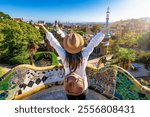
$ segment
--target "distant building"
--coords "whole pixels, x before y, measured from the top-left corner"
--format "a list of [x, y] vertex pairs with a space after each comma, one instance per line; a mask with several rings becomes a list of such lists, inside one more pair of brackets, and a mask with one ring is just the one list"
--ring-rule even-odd
[[13, 18], [13, 20], [19, 22], [23, 21], [23, 18]]
[[44, 23], [48, 26], [52, 26], [53, 24], [49, 22]]
[[42, 24], [46, 23], [45, 22], [41, 20], [42, 21], [38, 21], [38, 23]]

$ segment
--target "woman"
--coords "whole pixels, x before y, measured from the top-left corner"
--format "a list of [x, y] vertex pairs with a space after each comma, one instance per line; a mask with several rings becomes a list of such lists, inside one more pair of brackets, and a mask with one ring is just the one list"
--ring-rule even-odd
[[63, 49], [57, 40], [53, 35], [53, 34], [46, 29], [42, 24], [37, 24], [37, 26], [39, 26], [44, 29], [44, 30], [46, 33], [46, 37], [48, 40], [51, 46], [54, 47], [58, 54], [61, 59], [63, 65], [65, 70], [65, 75], [66, 75], [73, 71], [74, 72], [80, 75], [84, 80], [84, 90], [82, 94], [77, 96], [69, 95], [67, 93], [67, 98], [70, 100], [85, 100], [86, 98], [88, 86], [87, 78], [85, 70], [86, 68], [87, 63], [89, 56], [92, 52], [94, 48], [95, 47], [103, 40], [104, 36], [103, 32], [102, 31], [97, 34], [93, 37], [88, 45], [84, 49], [84, 41], [81, 35], [74, 33], [66, 35], [61, 31], [59, 31], [59, 32], [63, 38], [64, 36], [63, 45]]

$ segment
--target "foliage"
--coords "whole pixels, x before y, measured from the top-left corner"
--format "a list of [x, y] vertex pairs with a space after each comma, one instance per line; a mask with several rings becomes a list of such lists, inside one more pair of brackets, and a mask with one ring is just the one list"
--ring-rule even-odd
[[0, 90], [8, 90], [9, 80], [12, 76], [14, 73], [13, 71], [12, 73], [8, 74], [0, 83]]
[[79, 28], [76, 28], [76, 31], [81, 31], [85, 33], [87, 32], [87, 27], [85, 26], [83, 26]]
[[129, 67], [131, 62], [135, 60], [135, 52], [134, 51], [130, 49], [120, 48], [118, 52], [115, 54], [114, 59], [115, 57], [115, 62], [118, 63], [119, 63], [120, 67], [121, 67], [127, 70]]
[[0, 12], [0, 20], [5, 19], [11, 19], [11, 17], [9, 15], [2, 12]]
[[81, 31], [76, 32], [82, 36], [84, 36], [85, 32]]
[[111, 38], [109, 42], [110, 44], [108, 48], [108, 50], [110, 54], [114, 54], [118, 52], [119, 48], [119, 39], [111, 40]]
[[[19, 59], [17, 58], [26, 58], [27, 61], [27, 57], [21, 57], [22, 53], [27, 53], [28, 51], [28, 45], [31, 43], [39, 44], [40, 43], [42, 39], [40, 33], [35, 27], [30, 24], [23, 22], [17, 22], [10, 19], [2, 19], [4, 20], [0, 20], [0, 62], [5, 62], [9, 63], [14, 57], [16, 61], [16, 57], [18, 62]], [[20, 61], [21, 63], [21, 60]]]
[[51, 55], [52, 59], [51, 58], [52, 62], [52, 65], [58, 65], [58, 63], [57, 56], [53, 53], [51, 51]]
[[138, 42], [139, 46], [141, 49], [150, 50], [150, 31], [148, 32], [146, 32], [142, 34], [139, 38]]
[[24, 53], [22, 53], [14, 57], [10, 58], [8, 63], [11, 64], [29, 64], [30, 63], [28, 53], [26, 52]]
[[52, 66], [53, 65], [58, 65], [58, 63], [57, 56], [52, 52], [38, 52], [36, 53], [35, 53], [34, 57], [33, 57], [35, 61], [38, 61], [42, 59], [46, 59], [50, 60]]
[[93, 33], [97, 33], [98, 30], [100, 30], [100, 24], [96, 24], [92, 26], [94, 27], [91, 28], [91, 30]]
[[138, 47], [138, 41], [139, 35], [137, 33], [133, 32], [128, 32], [130, 33], [127, 33], [122, 37], [123, 43], [120, 44], [124, 44], [127, 48], [134, 48]]
[[118, 60], [119, 61], [130, 62], [135, 60], [135, 52], [134, 51], [130, 49], [120, 48], [118, 52], [118, 54], [117, 52], [115, 56]]
[[110, 40], [109, 52], [112, 54], [113, 54], [117, 53], [120, 47], [126, 48], [130, 48], [134, 49], [138, 48], [138, 44], [139, 34], [133, 32], [129, 32], [129, 33], [124, 34], [124, 36], [122, 36], [118, 34], [114, 35], [112, 40]]
[[133, 48], [131, 49], [138, 48], [138, 44], [139, 34], [138, 34], [134, 32], [127, 32], [129, 33], [125, 33], [122, 37], [120, 34], [118, 34], [114, 36], [113, 37], [115, 41], [114, 42], [116, 45], [116, 41], [118, 45], [122, 47], [129, 48]]
[[147, 28], [145, 28], [150, 26], [150, 23], [143, 19], [129, 19], [127, 20], [122, 21], [124, 20], [122, 20], [115, 22], [110, 25], [110, 29], [113, 29], [113, 32], [116, 34], [121, 34], [119, 35], [124, 36], [124, 34], [132, 32], [134, 32], [138, 34], [140, 34], [144, 32], [150, 30]]
[[136, 60], [138, 62], [144, 63], [145, 64], [145, 68], [148, 69], [150, 69], [150, 52], [144, 52], [140, 54]]

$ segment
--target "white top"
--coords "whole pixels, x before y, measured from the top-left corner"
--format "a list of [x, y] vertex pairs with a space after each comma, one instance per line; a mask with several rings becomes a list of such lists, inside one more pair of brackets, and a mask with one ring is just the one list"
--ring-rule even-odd
[[[85, 84], [85, 91], [88, 87], [88, 85], [86, 73], [85, 71], [87, 63], [89, 56], [92, 52], [94, 49], [94, 47], [98, 46], [99, 43], [103, 40], [105, 35], [101, 32], [100, 32], [94, 36], [91, 40], [87, 46], [88, 47], [83, 48], [82, 51], [83, 61], [81, 66], [77, 68], [75, 72], [81, 76], [84, 80]], [[69, 66], [66, 62], [65, 59], [66, 58], [65, 55], [66, 57], [65, 51], [61, 46], [57, 40], [53, 35], [51, 32], [47, 32], [46, 35], [47, 39], [49, 40], [50, 44], [57, 52], [61, 60], [65, 70], [65, 75], [69, 74], [70, 73]]]

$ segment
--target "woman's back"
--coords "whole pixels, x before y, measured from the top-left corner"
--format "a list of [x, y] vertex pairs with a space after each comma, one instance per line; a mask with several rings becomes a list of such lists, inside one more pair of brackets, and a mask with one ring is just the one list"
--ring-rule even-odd
[[[81, 95], [75, 96], [71, 95], [67, 95], [68, 99], [85, 99], [88, 86], [87, 78], [86, 73], [86, 67], [88, 59], [90, 55], [94, 49], [94, 47], [98, 46], [101, 41], [103, 40], [104, 36], [105, 35], [101, 32], [100, 32], [93, 37], [90, 42], [87, 46], [88, 47], [84, 47], [84, 40], [81, 35], [80, 35], [76, 33], [70, 34], [65, 36], [63, 33], [62, 36], [64, 36], [63, 45], [63, 49], [62, 47], [55, 37], [54, 38], [53, 34], [48, 31], [43, 25], [39, 24], [37, 25], [40, 26], [44, 29], [44, 30], [46, 33], [46, 37], [48, 40], [50, 44], [56, 51], [61, 59], [63, 65], [65, 70], [65, 76], [73, 72], [74, 72], [82, 78], [82, 79], [78, 80], [80, 79], [76, 80], [78, 81], [82, 80], [82, 83], [84, 83], [84, 91]], [[66, 83], [66, 80], [63, 82]]]
[[[85, 89], [87, 89], [88, 85], [86, 74], [86, 71], [85, 71], [88, 59], [90, 55], [94, 49], [94, 47], [95, 47], [101, 42], [104, 37], [104, 34], [101, 32], [100, 32], [92, 38], [90, 42], [87, 46], [88, 47], [81, 48], [82, 50], [79, 49], [77, 52], [81, 52], [82, 56], [82, 61], [77, 61], [79, 64], [75, 70], [74, 72], [78, 74], [84, 79], [85, 85]], [[71, 49], [71, 47], [69, 48], [69, 44], [68, 43], [70, 42], [65, 42], [65, 44], [63, 45], [68, 44], [68, 46], [66, 45], [67, 48], [66, 49], [64, 45], [64, 48], [62, 48], [60, 44], [58, 42], [56, 38], [49, 32], [46, 34], [46, 36], [50, 43], [56, 50], [59, 56], [60, 57], [65, 70], [65, 75], [69, 74], [71, 71], [69, 63], [67, 60], [68, 56], [68, 54], [66, 54], [68, 50], [68, 49], [70, 49], [69, 52], [76, 52], [73, 47]], [[73, 53], [72, 56], [78, 53]], [[75, 43], [72, 44], [75, 45]], [[69, 36], [68, 38], [70, 38]], [[75, 37], [74, 39], [76, 39]], [[73, 60], [72, 62], [74, 62]], [[72, 43], [72, 40], [71, 41]]]

